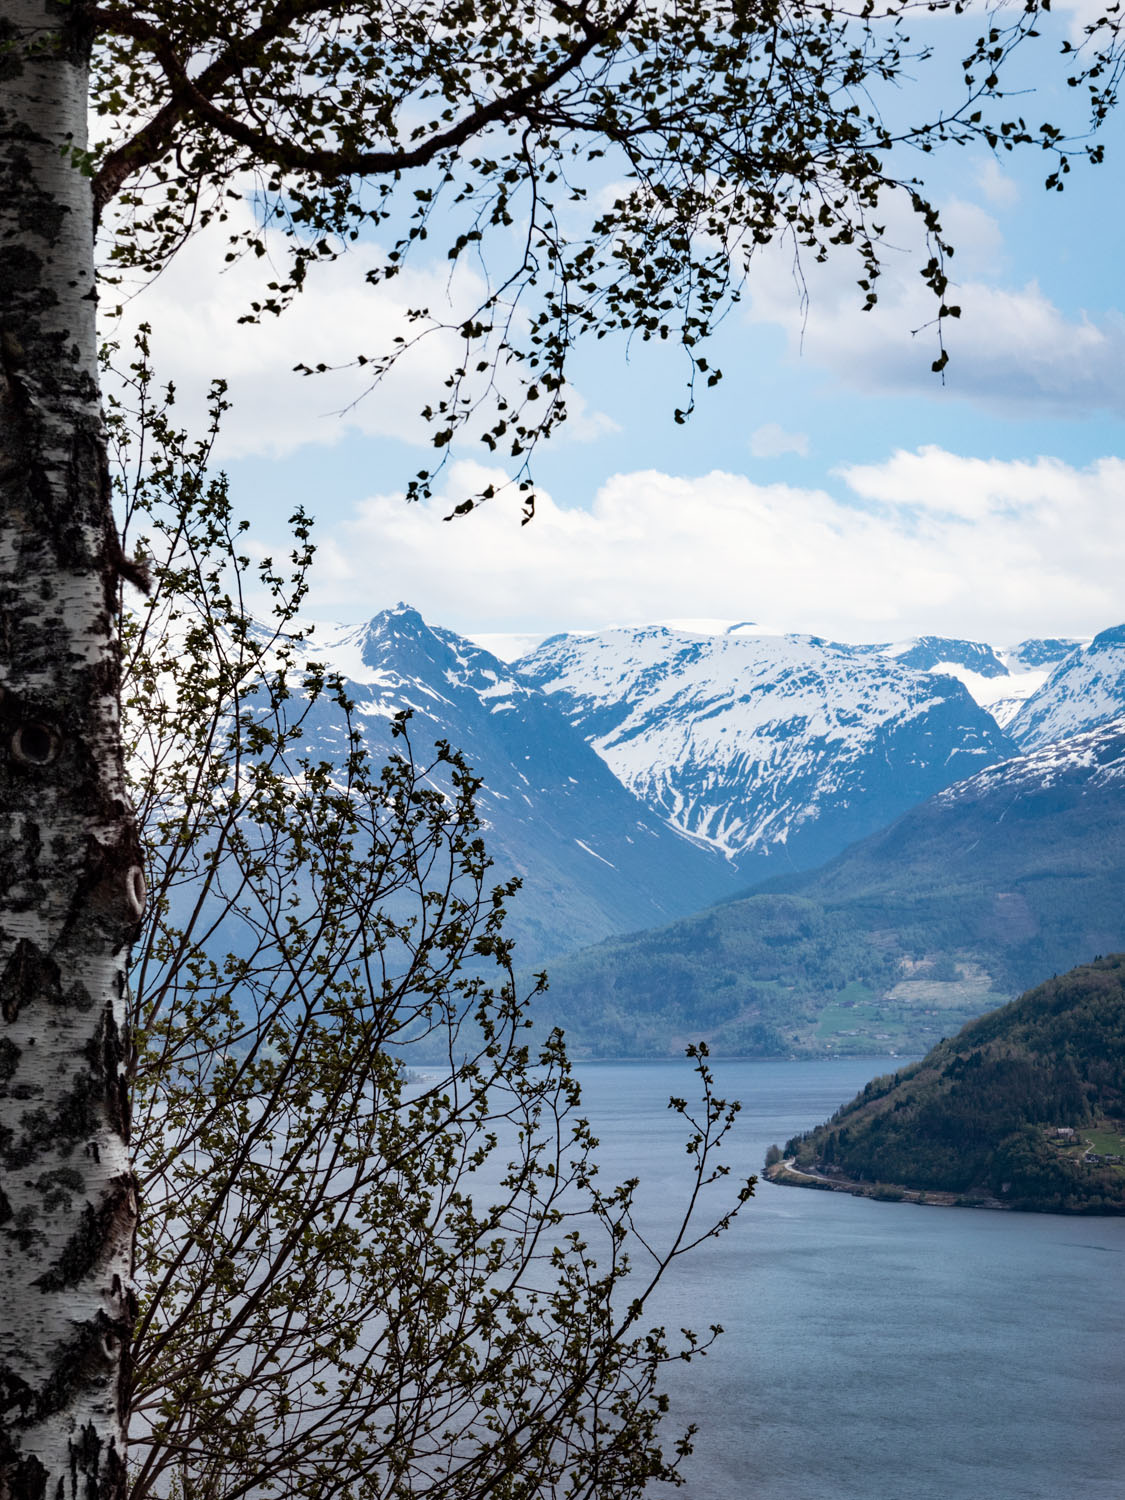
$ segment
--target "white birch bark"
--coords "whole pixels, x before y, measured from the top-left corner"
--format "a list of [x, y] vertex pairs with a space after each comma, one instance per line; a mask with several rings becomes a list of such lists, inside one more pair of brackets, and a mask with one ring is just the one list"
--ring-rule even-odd
[[96, 373], [90, 179], [75, 168], [68, 149], [85, 144], [88, 39], [83, 4], [41, 0], [0, 0], [0, 931], [0, 1500], [116, 1500], [123, 1495], [126, 1365], [132, 1310], [130, 1269], [135, 1200], [127, 1153], [126, 1033], [123, 964], [144, 897], [138, 844], [123, 792], [119, 746], [114, 612], [119, 554], [109, 514]]

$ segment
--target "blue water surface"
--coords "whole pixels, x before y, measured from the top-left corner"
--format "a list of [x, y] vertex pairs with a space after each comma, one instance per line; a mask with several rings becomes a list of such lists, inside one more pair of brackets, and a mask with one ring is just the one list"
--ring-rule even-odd
[[[654, 1308], [669, 1330], [721, 1322], [726, 1334], [704, 1360], [669, 1369], [674, 1424], [697, 1423], [700, 1430], [679, 1496], [689, 1500], [1124, 1500], [1125, 1483], [1125, 1219], [1030, 1215], [887, 1203], [763, 1184], [728, 1233], [682, 1259]], [[683, 1126], [665, 1108], [669, 1095], [692, 1091], [688, 1064], [582, 1064], [583, 1108], [596, 1128], [605, 1177], [642, 1177], [638, 1219], [647, 1235], [670, 1235], [688, 1181]], [[743, 1101], [736, 1143], [726, 1154], [733, 1176], [759, 1170], [767, 1146], [822, 1121], [874, 1076], [894, 1066], [885, 1059], [822, 1062], [722, 1062], [715, 1065], [719, 1090]]]

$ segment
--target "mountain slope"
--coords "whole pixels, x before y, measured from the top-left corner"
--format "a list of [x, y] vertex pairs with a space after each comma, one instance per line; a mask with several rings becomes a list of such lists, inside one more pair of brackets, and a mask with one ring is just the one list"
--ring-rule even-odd
[[[954, 1193], [967, 1202], [1055, 1212], [1125, 1212], [1125, 955], [1120, 954], [1071, 970], [968, 1025], [913, 1066], [873, 1082], [829, 1122], [788, 1143], [784, 1151], [811, 1185], [831, 1185], [884, 1197], [887, 1183], [922, 1192]], [[773, 1168], [775, 1180], [798, 1182], [793, 1173]]]
[[704, 1036], [716, 1051], [757, 1054], [921, 1051], [968, 1019], [1053, 971], [1062, 971], [1096, 953], [1125, 948], [1125, 716], [1082, 737], [994, 766], [932, 798], [814, 872], [783, 878], [661, 929], [612, 940], [553, 964], [546, 1014], [572, 1030], [577, 1045], [605, 1052], [598, 1030], [603, 1021], [623, 1052], [672, 1052], [684, 1041]]
[[974, 769], [1010, 755], [1014, 746], [954, 679], [910, 669], [869, 650], [831, 644], [810, 636], [764, 636], [754, 627], [736, 627], [720, 636], [693, 634], [660, 626], [553, 637], [514, 665], [521, 679], [548, 693], [624, 784], [672, 827], [734, 859], [746, 878], [760, 879], [778, 869], [808, 869]]
[[1044, 685], [1054, 668], [1084, 642], [1074, 639], [1029, 639], [1009, 648], [998, 648], [979, 642], [952, 638], [925, 636], [873, 647], [869, 650], [919, 670], [953, 677], [962, 682], [976, 703], [987, 710], [1001, 728], [1007, 729], [1027, 699]]
[[[497, 879], [518, 874], [525, 885], [510, 906], [510, 929], [528, 966], [611, 933], [649, 925], [707, 904], [733, 888], [735, 874], [718, 855], [695, 847], [668, 830], [627, 791], [543, 695], [516, 679], [502, 662], [452, 632], [428, 626], [417, 612], [402, 604], [359, 627], [317, 627], [314, 656], [342, 674], [368, 749], [380, 758], [390, 747], [389, 720], [401, 709], [411, 709], [410, 736], [417, 758], [424, 759], [436, 739], [443, 738], [461, 750], [483, 784], [477, 799]], [[338, 714], [325, 702], [310, 717], [307, 738], [327, 756], [340, 753], [343, 729]]]
[[1029, 698], [1011, 722], [1008, 731], [1023, 749], [1034, 749], [1092, 728], [1125, 711], [1125, 624], [1102, 632], [1087, 646], [1076, 650], [1057, 666], [1043, 686]]

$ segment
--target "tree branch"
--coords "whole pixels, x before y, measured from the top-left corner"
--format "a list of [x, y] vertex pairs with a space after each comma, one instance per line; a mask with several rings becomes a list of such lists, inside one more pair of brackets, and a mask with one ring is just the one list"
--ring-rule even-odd
[[[172, 142], [175, 128], [190, 112], [189, 100], [173, 91], [173, 97], [129, 142], [108, 155], [94, 178], [95, 220], [130, 176], [155, 161]], [[332, 0], [280, 0], [271, 17], [242, 38], [236, 38], [202, 74], [194, 86], [204, 92], [213, 91], [260, 59], [262, 47], [297, 22], [332, 8]], [[169, 79], [187, 74], [183, 64], [170, 45], [165, 31], [125, 10], [95, 6], [92, 19], [98, 34], [132, 38], [150, 49]]]
[[311, 148], [282, 142], [215, 106], [212, 96], [226, 81], [259, 61], [261, 45], [280, 34], [295, 21], [332, 8], [325, 0], [289, 0], [258, 28], [236, 41], [194, 80], [160, 28], [117, 10], [98, 8], [93, 15], [101, 32], [131, 37], [150, 48], [170, 85], [171, 99], [129, 142], [108, 155], [94, 179], [95, 204], [98, 216], [128, 178], [156, 160], [170, 144], [177, 124], [192, 116], [253, 153], [260, 160], [290, 171], [305, 171], [326, 181], [351, 176], [385, 175], [425, 165], [444, 152], [458, 148], [490, 125], [520, 118], [530, 106], [581, 65], [593, 51], [635, 16], [638, 0], [629, 0], [608, 22], [596, 27], [583, 19], [584, 40], [558, 64], [520, 87], [477, 108], [449, 129], [407, 150], [353, 151]]

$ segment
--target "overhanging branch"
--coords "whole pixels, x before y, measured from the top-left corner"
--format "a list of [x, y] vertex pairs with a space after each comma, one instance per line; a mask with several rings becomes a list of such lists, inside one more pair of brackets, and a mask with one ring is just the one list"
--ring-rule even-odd
[[636, 15], [638, 0], [629, 0], [610, 20], [596, 26], [582, 20], [583, 40], [553, 67], [533, 76], [528, 82], [474, 109], [454, 125], [411, 148], [359, 151], [313, 148], [282, 141], [246, 123], [214, 103], [214, 95], [227, 82], [259, 61], [262, 47], [298, 20], [335, 8], [323, 0], [291, 0], [251, 33], [235, 41], [196, 78], [191, 78], [184, 61], [157, 26], [114, 9], [98, 8], [94, 17], [101, 33], [131, 37], [148, 48], [167, 78], [171, 96], [154, 117], [125, 144], [108, 155], [95, 177], [95, 202], [98, 215], [129, 178], [155, 161], [171, 144], [176, 128], [191, 117], [253, 153], [257, 159], [288, 171], [304, 172], [327, 181], [350, 177], [386, 175], [427, 165], [445, 152], [455, 150], [491, 125], [523, 118], [537, 100], [545, 96]]

